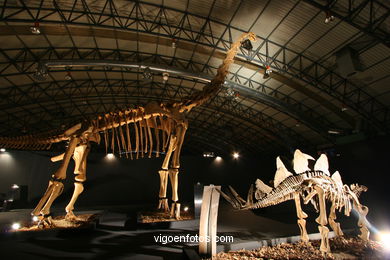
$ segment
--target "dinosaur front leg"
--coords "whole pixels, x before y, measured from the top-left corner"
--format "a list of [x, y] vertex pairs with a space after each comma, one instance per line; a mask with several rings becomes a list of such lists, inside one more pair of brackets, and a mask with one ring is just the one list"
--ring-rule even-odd
[[33, 210], [32, 214], [36, 216], [40, 214], [40, 222], [38, 226], [47, 224], [51, 225], [50, 209], [52, 204], [57, 197], [62, 193], [63, 189], [63, 181], [66, 177], [66, 172], [71, 156], [73, 153], [78, 141], [78, 138], [72, 138], [67, 149], [65, 153], [61, 164], [57, 171], [52, 175], [52, 179], [49, 181], [49, 185], [45, 193], [35, 209]]
[[176, 219], [180, 219], [180, 203], [178, 203], [178, 176], [179, 170], [177, 169], [169, 169], [169, 175], [171, 183], [172, 191], [172, 205], [170, 215], [171, 217], [175, 217]]
[[169, 211], [169, 209], [168, 200], [166, 196], [168, 179], [168, 170], [167, 170], [164, 169], [159, 171], [160, 179], [160, 185], [159, 198], [159, 202], [158, 209], [161, 209], [167, 212]]
[[167, 152], [162, 165], [162, 170], [159, 171], [160, 179], [159, 203], [158, 208], [167, 212], [169, 211], [169, 209], [168, 200], [166, 196], [167, 191], [168, 175], [168, 166], [174, 149], [176, 145], [176, 140], [177, 140], [176, 136], [172, 135], [171, 135]]
[[325, 196], [324, 191], [321, 187], [317, 186], [315, 188], [316, 192], [317, 191], [320, 214], [318, 218], [316, 218], [316, 222], [319, 224], [318, 228], [320, 232], [321, 236], [321, 241], [320, 250], [325, 257], [330, 251], [329, 240], [328, 236], [329, 230], [326, 226], [327, 224], [327, 216], [326, 211]]
[[309, 239], [306, 228], [306, 221], [305, 219], [309, 216], [302, 210], [301, 205], [301, 203], [299, 193], [295, 193], [294, 196], [295, 203], [298, 219], [298, 225], [300, 229], [301, 236], [301, 240], [308, 243]]
[[74, 153], [73, 158], [75, 162], [75, 166], [74, 175], [75, 173], [74, 191], [71, 199], [65, 209], [67, 213], [65, 218], [68, 220], [78, 220], [78, 218], [74, 215], [73, 211], [74, 209], [74, 205], [78, 198], [81, 193], [83, 192], [84, 188], [83, 184], [86, 180], [86, 176], [87, 156], [88, 155], [90, 148], [85, 144], [77, 147], [76, 148]]
[[330, 211], [328, 221], [329, 219], [329, 224], [334, 232], [336, 236], [342, 236], [344, 235], [340, 227], [340, 223], [339, 223], [334, 220], [337, 218], [336, 213], [336, 206], [333, 200], [332, 205]]
[[176, 219], [180, 219], [180, 203], [177, 201], [179, 200], [178, 193], [178, 176], [180, 165], [180, 154], [186, 130], [186, 125], [181, 125], [177, 127], [177, 139], [176, 148], [173, 155], [172, 164], [172, 169], [169, 169], [169, 175], [171, 183], [172, 191], [172, 198], [171, 217], [175, 217]]
[[354, 207], [356, 207], [359, 213], [359, 216], [358, 225], [360, 229], [360, 233], [361, 232], [359, 236], [362, 240], [367, 241], [369, 240], [370, 232], [367, 226], [367, 221], [366, 217], [368, 213], [369, 210], [368, 207], [364, 206], [359, 203]]

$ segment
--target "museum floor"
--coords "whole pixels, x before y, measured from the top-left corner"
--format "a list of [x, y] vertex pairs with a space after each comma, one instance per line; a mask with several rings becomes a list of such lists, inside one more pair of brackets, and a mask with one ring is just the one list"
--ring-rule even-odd
[[[199, 220], [195, 220], [145, 225], [135, 224], [132, 219], [133, 212], [130, 208], [120, 207], [107, 207], [102, 211], [93, 211], [89, 209], [88, 213], [101, 213], [99, 223], [95, 228], [79, 230], [24, 232], [1, 233], [0, 239], [2, 259], [54, 259], [148, 259], [152, 260], [163, 259], [183, 259], [183, 248], [196, 248], [196, 243], [169, 243], [164, 245], [155, 241], [155, 236], [164, 235], [196, 235], [198, 231]], [[299, 230], [296, 224], [295, 212], [285, 208], [273, 208], [269, 210], [255, 213], [248, 211], [234, 211], [223, 202], [219, 210], [219, 218], [217, 234], [233, 236], [234, 243], [218, 244], [218, 251], [244, 248], [251, 249], [266, 244], [290, 241], [298, 239]], [[0, 212], [0, 229], [3, 230], [15, 221], [22, 221], [29, 218], [30, 209], [17, 209], [7, 212]], [[314, 224], [314, 219], [318, 214], [310, 212], [308, 220], [308, 233], [318, 233], [317, 228]], [[341, 219], [343, 230], [354, 228], [355, 218]]]

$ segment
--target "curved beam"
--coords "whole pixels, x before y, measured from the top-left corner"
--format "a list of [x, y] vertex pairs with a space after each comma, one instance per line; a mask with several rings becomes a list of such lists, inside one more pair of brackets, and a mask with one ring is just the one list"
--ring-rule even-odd
[[[236, 82], [245, 82], [245, 87], [252, 89], [256, 88], [258, 91], [276, 99], [280, 100], [288, 106], [288, 110], [291, 111], [292, 106], [301, 115], [303, 115], [307, 118], [316, 118], [314, 127], [318, 126], [322, 126], [325, 128], [333, 128], [337, 126], [318, 113], [312, 108], [293, 98], [281, 92], [274, 88], [271, 88], [258, 81], [236, 74], [230, 75]], [[126, 57], [126, 59], [133, 57], [143, 57], [143, 55], [156, 62], [162, 60], [166, 61], [165, 64], [173, 64], [180, 65], [186, 72], [189, 67], [193, 68], [206, 66], [203, 64], [175, 57], [159, 55], [152, 55], [148, 53], [127, 51], [128, 50], [108, 49], [82, 48], [78, 48], [77, 55], [82, 57], [79, 59], [90, 59], [90, 57], [105, 57], [115, 63], [117, 58]], [[20, 54], [17, 49], [6, 49], [5, 52], [19, 53], [15, 58], [12, 57], [8, 63], [0, 62], [0, 64], [4, 64], [7, 67], [14, 63], [19, 71], [18, 73], [0, 73], [0, 77], [19, 75], [21, 73], [29, 73], [33, 68], [31, 62], [40, 62], [37, 60], [18, 59], [18, 57], [24, 57], [27, 55]], [[34, 52], [33, 56], [56, 57], [66, 57], [74, 50], [71, 48], [65, 48], [60, 48], [53, 49], [41, 48], [35, 48], [29, 49], [29, 52]], [[210, 66], [207, 66], [207, 71], [213, 71], [218, 68]], [[115, 71], [115, 67], [111, 67], [109, 71]], [[80, 71], [89, 71], [85, 69], [80, 69]], [[245, 92], [246, 88], [239, 88]], [[45, 69], [40, 75], [46, 73]], [[124, 72], [121, 70], [116, 70], [119, 72]], [[26, 67], [25, 64], [31, 64]], [[193, 72], [197, 75], [199, 73]]]
[[[121, 38], [121, 32], [116, 29], [137, 32], [134, 39], [138, 39], [140, 29], [148, 34], [159, 36], [159, 44], [171, 44], [173, 38], [181, 41], [179, 45], [185, 45], [189, 42], [197, 44], [192, 46], [191, 51], [196, 47], [196, 52], [202, 52], [202, 46], [207, 46], [215, 50], [225, 50], [215, 43], [220, 43], [224, 46], [228, 46], [231, 41], [231, 35], [236, 32], [244, 32], [240, 28], [203, 16], [194, 14], [167, 6], [139, 1], [131, 3], [131, 14], [121, 15], [114, 2], [108, 1], [110, 8], [104, 8], [105, 5], [95, 7], [98, 11], [93, 11], [86, 5], [77, 5], [75, 0], [72, 9], [61, 6], [54, 0], [54, 5], [39, 6], [39, 12], [37, 6], [29, 6], [28, 3], [21, 6], [5, 6], [4, 9], [9, 9], [7, 15], [0, 19], [12, 22], [27, 22], [31, 24], [37, 20], [45, 23], [90, 26], [115, 29], [105, 32], [112, 38]], [[389, 115], [389, 108], [354, 83], [341, 77], [331, 69], [300, 53], [265, 38], [259, 37], [263, 42], [258, 48], [271, 46], [276, 50], [273, 56], [267, 54], [255, 53], [250, 56], [243, 54], [241, 58], [249, 58], [251, 64], [259, 69], [264, 64], [263, 60], [271, 60], [271, 67], [305, 82], [317, 88], [353, 109], [378, 128], [387, 132], [388, 130], [387, 123]], [[319, 95], [308, 96], [318, 101], [324, 99], [319, 103], [353, 126], [355, 125], [355, 121], [348, 117], [345, 113], [341, 113], [339, 107], [335, 106]], [[145, 15], [142, 10], [151, 8], [159, 14], [164, 14], [165, 18], [161, 19]], [[214, 26], [227, 28], [224, 35], [219, 38], [212, 31]], [[203, 28], [208, 27], [210, 32], [187, 24], [193, 19], [200, 20], [199, 24], [204, 24]], [[311, 90], [297, 83], [291, 86], [299, 91], [303, 90], [306, 96], [308, 92], [315, 94]], [[289, 85], [290, 79], [280, 74], [274, 73], [276, 80], [284, 79], [283, 83]], [[76, 35], [77, 29], [71, 32], [71, 26], [67, 26], [62, 33], [70, 33]], [[176, 21], [178, 23], [167, 23], [168, 19]], [[88, 26], [89, 34], [95, 34], [95, 29], [93, 33]], [[19, 19], [23, 15], [28, 19]], [[174, 17], [169, 17], [170, 13], [174, 14]], [[223, 36], [230, 38], [226, 41]], [[160, 27], [163, 30], [155, 30]], [[33, 13], [38, 13], [34, 17]], [[311, 65], [307, 66], [308, 61]]]
[[[55, 68], [65, 68], [93, 67], [97, 66], [102, 67], [118, 67], [128, 69], [144, 69], [148, 67], [150, 70], [158, 72], [168, 72], [168, 73], [191, 79], [199, 80], [207, 83], [210, 82], [213, 77], [204, 73], [196, 73], [180, 69], [170, 66], [165, 66], [147, 63], [122, 61], [94, 60], [49, 60], [45, 61], [40, 61], [37, 72], [41, 74], [46, 74], [48, 69]], [[327, 129], [328, 131], [329, 126], [321, 125], [313, 119], [302, 113], [295, 108], [273, 97], [243, 86], [231, 80], [225, 80], [225, 86], [230, 87], [240, 93], [241, 95], [274, 108], [290, 116], [306, 125], [313, 130], [328, 138]]]
[[[320, 64], [291, 50], [287, 50], [298, 56], [290, 61], [283, 61], [257, 53], [248, 60], [248, 56], [239, 53], [235, 58], [235, 64], [242, 66], [260, 73], [264, 73], [264, 69], [263, 60], [273, 60], [271, 66], [274, 70], [270, 77], [304, 94], [308, 97], [313, 99], [321, 105], [348, 123], [355, 128], [355, 122], [354, 118], [342, 112], [340, 108], [308, 88], [277, 71], [286, 73], [315, 87], [327, 94], [345, 103], [349, 100], [350, 96], [344, 96], [344, 93], [337, 93], [340, 85], [337, 79], [342, 79], [342, 83], [348, 84], [347, 80], [341, 78], [335, 74], [331, 82], [338, 82], [338, 84], [333, 86], [328, 86], [323, 79], [316, 79], [311, 76], [306, 68], [296, 73], [294, 71], [297, 61], [300, 62], [303, 58], [308, 60], [316, 66], [321, 66], [315, 71], [326, 71], [330, 75], [335, 73], [325, 68]], [[46, 35], [61, 35], [69, 33], [75, 36], [84, 36], [108, 38], [112, 38], [157, 44], [162, 45], [171, 46], [172, 42], [171, 38], [164, 34], [160, 34], [153, 32], [146, 32], [147, 34], [128, 28], [125, 32], [121, 32], [100, 28], [92, 31], [88, 28], [84, 28], [67, 26], [66, 30], [57, 26], [46, 25], [42, 27]], [[181, 42], [176, 48], [193, 51], [207, 55], [213, 54], [214, 57], [223, 59], [225, 55], [224, 50], [226, 49], [202, 42], [197, 39], [180, 38], [175, 36]], [[26, 26], [15, 25], [11, 31], [5, 27], [0, 26], [0, 36], [2, 31], [4, 31], [3, 35], [7, 35], [16, 33], [19, 35], [32, 35]], [[269, 42], [279, 48], [285, 49], [286, 47], [273, 42]], [[351, 84], [355, 91], [361, 92], [362, 90]], [[355, 106], [352, 101], [348, 104], [352, 109]], [[262, 45], [270, 40], [259, 37], [264, 41]], [[370, 103], [377, 100], [370, 96]], [[206, 35], [216, 41], [214, 35]], [[50, 23], [58, 23], [58, 21], [46, 21]], [[101, 27], [112, 28], [117, 28], [104, 25]], [[366, 117], [372, 121], [376, 117]], [[225, 46], [231, 42], [223, 41]], [[243, 32], [241, 29], [235, 28], [233, 29]], [[363, 96], [369, 95], [363, 92]], [[333, 92], [328, 91], [331, 87]], [[75, 25], [85, 25], [81, 24], [75, 23]], [[16, 20], [25, 22], [25, 20]], [[359, 114], [359, 111], [355, 109]]]

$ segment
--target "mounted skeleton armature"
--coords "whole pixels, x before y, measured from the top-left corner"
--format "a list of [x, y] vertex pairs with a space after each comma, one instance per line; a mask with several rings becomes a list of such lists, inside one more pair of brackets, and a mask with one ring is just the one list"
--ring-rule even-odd
[[[366, 216], [369, 209], [365, 206], [361, 205], [358, 198], [363, 191], [367, 191], [367, 187], [356, 184], [348, 186], [343, 184], [338, 170], [331, 177], [329, 171], [328, 159], [324, 153], [317, 160], [312, 171], [308, 166], [308, 160], [315, 160], [311, 156], [303, 153], [297, 149], [294, 154], [293, 167], [296, 174], [289, 172], [279, 157], [276, 160], [276, 168], [277, 168], [273, 182], [274, 187], [270, 187], [257, 178], [255, 185], [256, 190], [252, 184], [248, 193], [247, 200], [242, 199], [235, 190], [231, 186], [226, 193], [220, 192], [223, 197], [235, 208], [239, 210], [243, 210], [263, 208], [281, 203], [290, 200], [294, 200], [295, 202], [301, 236], [301, 241], [308, 242], [309, 238], [306, 229], [306, 222], [307, 214], [301, 209], [301, 198], [305, 204], [311, 203], [320, 214], [316, 220], [321, 236], [321, 244], [320, 249], [324, 255], [330, 253], [330, 249], [328, 237], [329, 230], [325, 225], [329, 224], [337, 236], [343, 236], [340, 224], [336, 222], [336, 210], [340, 211], [344, 208], [344, 215], [349, 216], [353, 206], [359, 214], [358, 225], [361, 231], [360, 238], [368, 241], [370, 233], [366, 224], [367, 223]], [[326, 200], [331, 203], [329, 215], [327, 218], [326, 205]]]
[[49, 149], [53, 143], [65, 141], [69, 142], [65, 153], [52, 158], [52, 161], [61, 161], [61, 165], [52, 176], [47, 189], [32, 214], [36, 216], [40, 216], [42, 225], [51, 224], [50, 209], [53, 202], [63, 192], [63, 182], [66, 177], [66, 171], [72, 156], [75, 162], [75, 189], [71, 200], [66, 207], [67, 219], [76, 219], [73, 211], [75, 202], [84, 188], [83, 183], [86, 179], [86, 168], [87, 156], [90, 150], [90, 142], [100, 143], [102, 132], [102, 138], [106, 146], [106, 152], [110, 151], [135, 159], [146, 156], [151, 157], [154, 151], [157, 158], [161, 152], [165, 152], [165, 156], [160, 173], [159, 209], [169, 211], [168, 200], [166, 196], [168, 175], [171, 182], [172, 190], [172, 200], [171, 215], [180, 219], [180, 205], [178, 201], [178, 176], [180, 165], [179, 159], [184, 137], [189, 124], [183, 112], [188, 112], [193, 108], [201, 105], [217, 94], [221, 88], [228, 73], [230, 65], [234, 62], [234, 58], [244, 40], [255, 40], [256, 36], [252, 33], [245, 33], [235, 42], [231, 46], [216, 75], [209, 83], [204, 86], [203, 90], [193, 94], [179, 102], [163, 103], [151, 102], [144, 107], [130, 108], [98, 116], [92, 120], [79, 123], [66, 130], [54, 135], [53, 134], [15, 137], [0, 137], [0, 146], [7, 148], [40, 150]]

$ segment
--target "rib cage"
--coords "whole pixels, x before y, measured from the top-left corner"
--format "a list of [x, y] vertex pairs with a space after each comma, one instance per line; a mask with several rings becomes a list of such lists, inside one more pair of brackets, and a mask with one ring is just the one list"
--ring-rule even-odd
[[283, 202], [288, 200], [293, 199], [294, 193], [300, 189], [301, 185], [306, 178], [306, 175], [302, 174], [303, 175], [291, 176], [288, 177], [268, 194], [263, 198], [248, 208], [262, 208], [282, 203]]
[[179, 123], [167, 115], [162, 114], [137, 117], [137, 112], [133, 111], [128, 114], [126, 110], [120, 112], [107, 114], [94, 121], [96, 131], [103, 135], [106, 151], [116, 152], [120, 155], [125, 154], [127, 158], [133, 159], [133, 153], [135, 153], [135, 158], [144, 157], [146, 153], [150, 159], [154, 151], [157, 157], [159, 157], [160, 153], [165, 152], [169, 143], [171, 132], [172, 134]]
[[349, 202], [348, 198], [343, 190], [338, 189], [336, 184], [331, 178], [321, 171], [308, 171], [297, 175], [288, 177], [268, 194], [254, 204], [247, 207], [248, 209], [261, 208], [279, 204], [286, 201], [294, 198], [294, 193], [299, 192], [303, 193], [307, 187], [303, 182], [313, 179], [323, 179], [327, 181], [323, 188], [325, 192], [325, 197], [328, 199], [338, 201], [337, 205], [337, 209], [340, 209], [346, 205], [348, 209]]

